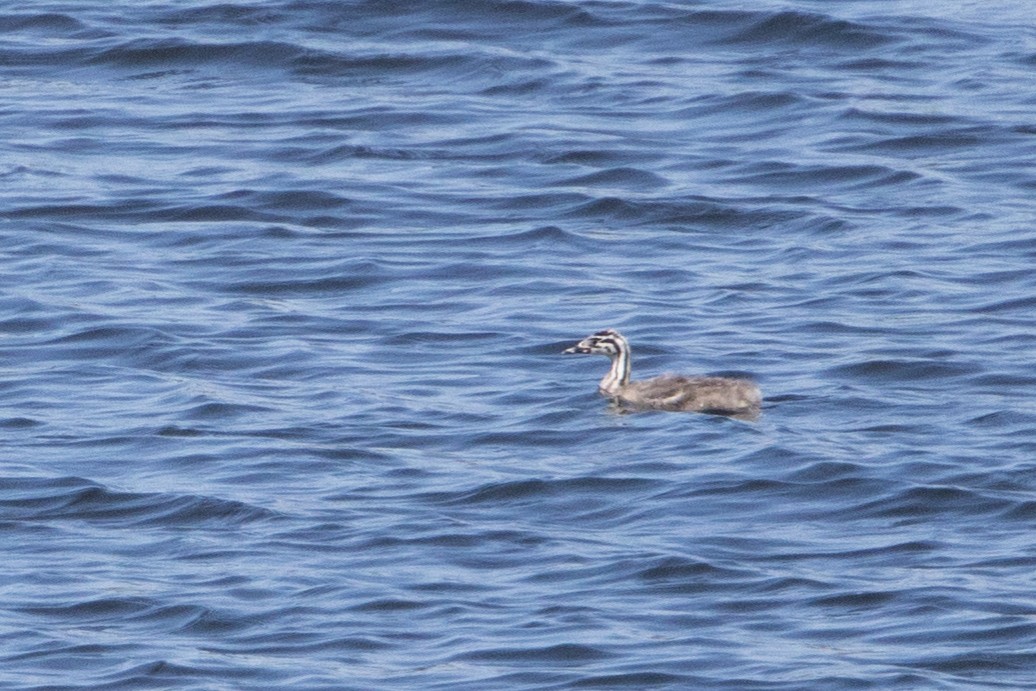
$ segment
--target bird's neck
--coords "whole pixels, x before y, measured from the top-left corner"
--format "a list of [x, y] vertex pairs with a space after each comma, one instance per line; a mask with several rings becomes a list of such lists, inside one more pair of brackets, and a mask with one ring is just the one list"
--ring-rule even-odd
[[602, 394], [614, 396], [618, 394], [629, 382], [630, 376], [630, 353], [628, 348], [620, 348], [617, 354], [611, 357], [611, 366], [609, 371], [599, 384], [599, 389]]

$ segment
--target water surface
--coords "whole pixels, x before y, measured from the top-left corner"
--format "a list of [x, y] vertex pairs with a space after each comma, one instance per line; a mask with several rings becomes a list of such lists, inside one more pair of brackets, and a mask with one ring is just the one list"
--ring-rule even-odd
[[[41, 2], [0, 10], [0, 392], [0, 538], [6, 566], [0, 579], [0, 684], [9, 689], [140, 688], [255, 689], [1036, 688], [1034, 310], [1036, 306], [1035, 27], [1029, 3], [813, 2], [782, 3], [436, 0], [403, 10], [382, 2], [157, 2]], [[768, 402], [757, 424], [706, 415], [614, 415], [594, 390], [607, 362], [559, 357], [563, 348], [601, 327], [621, 328], [634, 345], [634, 372], [743, 373], [758, 379]]]

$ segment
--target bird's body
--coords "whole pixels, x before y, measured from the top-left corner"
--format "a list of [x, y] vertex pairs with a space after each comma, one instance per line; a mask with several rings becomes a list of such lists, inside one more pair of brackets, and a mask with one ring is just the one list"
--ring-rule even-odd
[[564, 352], [568, 354], [605, 354], [611, 359], [611, 368], [599, 384], [599, 392], [619, 405], [636, 409], [697, 412], [753, 417], [758, 413], [761, 403], [761, 394], [757, 386], [750, 380], [724, 377], [665, 375], [651, 379], [630, 381], [630, 348], [625, 338], [615, 330], [609, 329], [592, 334]]

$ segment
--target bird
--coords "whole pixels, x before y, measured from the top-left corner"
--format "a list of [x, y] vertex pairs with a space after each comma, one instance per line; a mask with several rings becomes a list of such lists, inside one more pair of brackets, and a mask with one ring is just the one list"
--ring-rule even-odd
[[757, 385], [748, 379], [708, 376], [664, 375], [650, 379], [630, 381], [631, 353], [627, 339], [615, 329], [606, 329], [592, 334], [575, 345], [564, 350], [563, 354], [604, 354], [611, 359], [611, 368], [599, 383], [599, 393], [607, 397], [620, 408], [682, 412], [695, 412], [717, 414], [749, 419], [757, 418], [762, 401], [761, 393]]

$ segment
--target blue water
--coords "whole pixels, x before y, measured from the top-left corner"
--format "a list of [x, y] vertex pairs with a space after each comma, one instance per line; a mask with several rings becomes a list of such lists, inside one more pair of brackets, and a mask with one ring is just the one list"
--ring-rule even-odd
[[[42, 2], [0, 8], [0, 554], [0, 687], [7, 689], [1036, 689], [1036, 23], [1030, 2], [829, 1], [437, 0], [412, 4], [317, 0]], [[696, 414], [615, 414], [595, 391], [607, 361], [559, 356], [564, 347], [603, 327], [621, 328], [634, 345], [634, 373], [747, 373], [759, 382], [767, 401], [757, 423]]]

